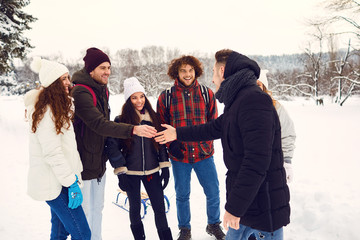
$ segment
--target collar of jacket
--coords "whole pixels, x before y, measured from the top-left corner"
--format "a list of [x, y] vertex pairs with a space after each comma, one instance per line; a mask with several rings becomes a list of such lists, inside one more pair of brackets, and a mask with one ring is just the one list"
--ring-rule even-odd
[[143, 114], [140, 113], [140, 110], [139, 112], [136, 108], [135, 111], [138, 115], [140, 118], [140, 122], [144, 120], [150, 122], [152, 122], [152, 120], [148, 111], [145, 109], [145, 113]]
[[193, 83], [189, 86], [187, 87], [183, 85], [185, 84], [183, 84], [177, 79], [176, 78], [174, 83], [175, 87], [181, 89], [181, 90], [194, 88], [198, 86], [199, 86], [199, 84], [196, 78]]

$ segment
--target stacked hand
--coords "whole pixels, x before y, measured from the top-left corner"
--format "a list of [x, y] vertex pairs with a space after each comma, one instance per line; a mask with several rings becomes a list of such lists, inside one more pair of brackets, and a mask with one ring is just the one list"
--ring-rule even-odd
[[151, 126], [147, 125], [135, 125], [133, 129], [133, 134], [137, 135], [141, 137], [145, 137], [150, 138], [155, 137], [156, 132], [157, 132], [155, 128]]
[[164, 144], [168, 142], [173, 141], [177, 139], [177, 136], [176, 129], [170, 125], [166, 124], [161, 124], [162, 127], [166, 128], [166, 130], [156, 133], [155, 141], [161, 143], [159, 144]]
[[68, 189], [68, 194], [69, 200], [68, 207], [71, 209], [75, 209], [81, 205], [82, 204], [83, 198], [82, 193], [78, 184], [78, 178], [75, 174], [76, 178], [76, 180]]
[[182, 160], [184, 158], [184, 154], [183, 154], [182, 150], [184, 151], [186, 150], [182, 143], [176, 140], [172, 142], [169, 147], [169, 153], [175, 157], [176, 158], [180, 160]]
[[160, 182], [164, 181], [164, 183], [162, 185], [162, 189], [165, 189], [168, 184], [169, 180], [169, 168], [167, 167], [163, 168], [161, 170], [160, 178]]

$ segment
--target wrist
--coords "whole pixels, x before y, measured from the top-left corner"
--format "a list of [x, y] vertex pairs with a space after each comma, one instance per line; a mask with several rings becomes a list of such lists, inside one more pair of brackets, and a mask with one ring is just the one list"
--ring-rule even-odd
[[135, 134], [136, 128], [136, 126], [133, 126], [133, 128], [131, 132], [131, 136], [137, 135]]
[[74, 183], [69, 186], [71, 187], [76, 187], [74, 186], [78, 185], [79, 182], [78, 177], [75, 173], [76, 180], [74, 181], [76, 182], [72, 182]]

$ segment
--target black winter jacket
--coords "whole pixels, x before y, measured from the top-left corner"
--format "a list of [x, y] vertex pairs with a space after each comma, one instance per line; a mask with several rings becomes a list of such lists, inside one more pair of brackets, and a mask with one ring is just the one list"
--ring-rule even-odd
[[183, 141], [190, 140], [207, 140], [221, 138], [223, 149], [224, 162], [228, 170], [226, 182], [227, 198], [225, 209], [230, 213], [241, 218], [240, 223], [259, 230], [272, 232], [286, 225], [290, 222], [289, 190], [286, 181], [286, 175], [283, 165], [283, 157], [281, 147], [281, 132], [279, 120], [275, 109], [269, 96], [261, 91], [257, 85], [240, 90], [233, 104], [217, 119], [207, 124], [191, 127], [177, 128], [178, 139]]
[[99, 179], [105, 174], [107, 157], [104, 151], [105, 140], [107, 136], [123, 138], [130, 138], [132, 133], [133, 125], [121, 123], [121, 124], [110, 121], [109, 122], [110, 110], [108, 103], [107, 89], [106, 85], [99, 85], [84, 69], [74, 73], [72, 79], [75, 84], [83, 84], [88, 86], [94, 91], [96, 98], [96, 106], [94, 106], [93, 97], [89, 90], [82, 86], [76, 86], [72, 89], [71, 94], [74, 99], [75, 110], [74, 129], [76, 136], [77, 146], [83, 166], [82, 179], [84, 180]]
[[[129, 175], [150, 175], [158, 171], [162, 168], [171, 166], [171, 163], [169, 162], [167, 150], [165, 145], [159, 144], [159, 148], [158, 151], [155, 147], [152, 139], [144, 137], [141, 137], [134, 135], [131, 140], [131, 149], [128, 149], [124, 141], [120, 139], [114, 139], [117, 141], [107, 141], [107, 145], [106, 147], [109, 158], [113, 166], [116, 162], [120, 155], [123, 155], [125, 161], [118, 161], [117, 167], [122, 168], [121, 172], [125, 172]], [[148, 121], [144, 120], [139, 124], [143, 125], [146, 124], [152, 126], [154, 125]], [[119, 123], [119, 119], [117, 116], [114, 121]]]
[[228, 170], [226, 181], [227, 200], [225, 208], [229, 213], [240, 218], [241, 224], [263, 231], [272, 232], [290, 223], [290, 196], [288, 187], [286, 183], [286, 174], [283, 165], [283, 156], [281, 144], [281, 130], [278, 116], [269, 95], [263, 92], [256, 84], [260, 69], [256, 62], [234, 51], [229, 57], [226, 63], [224, 77], [216, 96], [225, 103], [224, 113], [218, 118], [206, 124], [180, 128], [176, 128], [178, 140], [185, 141], [201, 141], [221, 138], [224, 162]]

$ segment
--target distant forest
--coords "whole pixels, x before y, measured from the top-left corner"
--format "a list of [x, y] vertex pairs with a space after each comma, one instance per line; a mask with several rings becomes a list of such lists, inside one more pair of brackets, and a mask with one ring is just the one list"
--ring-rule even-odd
[[[360, 93], [360, 84], [358, 83], [360, 64], [360, 59], [357, 51], [352, 51], [342, 50], [335, 53], [309, 53], [285, 55], [273, 55], [269, 56], [253, 55], [247, 56], [258, 62], [261, 68], [269, 71], [267, 75], [269, 82], [269, 88], [273, 93], [273, 95], [279, 98], [288, 98], [292, 96], [304, 96], [312, 98], [316, 100], [325, 96], [331, 96], [337, 101], [349, 96]], [[123, 80], [132, 76], [136, 76], [144, 85], [148, 94], [156, 97], [165, 89], [172, 85], [173, 81], [167, 76], [167, 68], [172, 59], [177, 58], [183, 55], [178, 49], [166, 49], [160, 46], [148, 46], [140, 50], [128, 49], [121, 49], [112, 54], [105, 50], [109, 54], [112, 64], [111, 68], [112, 70], [108, 86], [112, 94], [118, 94], [123, 92]], [[14, 68], [14, 71], [0, 77], [1, 95], [23, 94], [29, 90], [36, 87], [38, 83], [38, 76], [31, 71], [29, 66], [32, 59], [25, 59], [21, 65]], [[199, 81], [213, 89], [212, 76], [212, 69], [215, 61], [213, 53], [194, 52], [189, 54], [198, 58], [203, 64], [204, 73], [199, 79]], [[63, 56], [42, 56], [45, 58], [58, 61], [64, 63], [69, 69], [71, 74], [83, 67], [83, 63], [82, 59], [72, 62], [63, 62]]]

